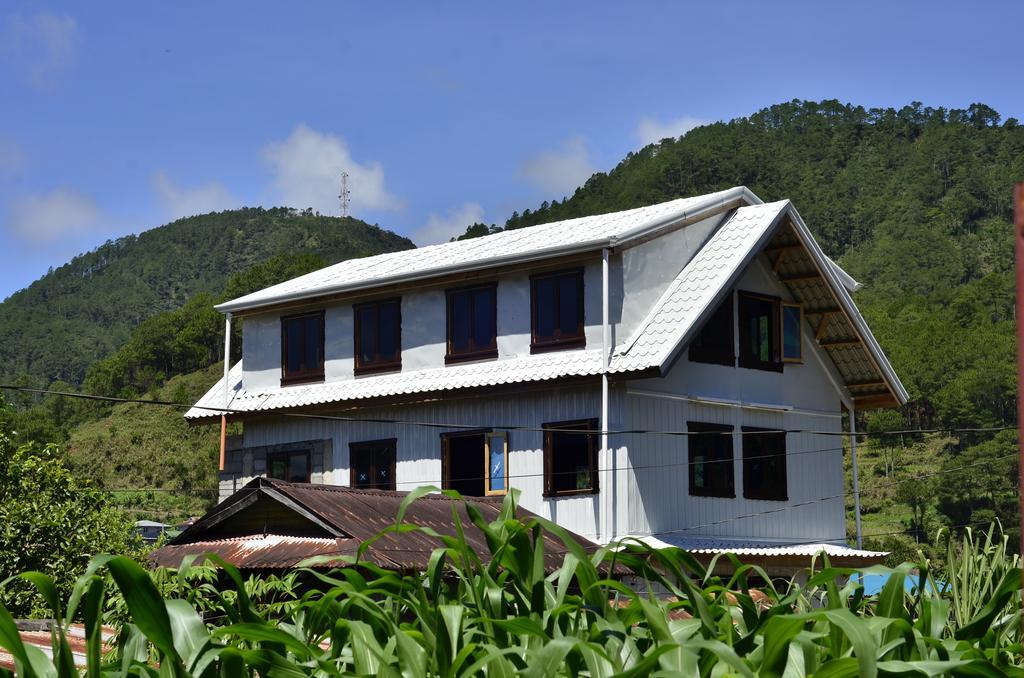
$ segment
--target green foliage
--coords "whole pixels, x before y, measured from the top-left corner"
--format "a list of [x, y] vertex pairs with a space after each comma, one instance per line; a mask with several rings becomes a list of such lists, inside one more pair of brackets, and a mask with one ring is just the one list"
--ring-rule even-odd
[[[59, 596], [67, 597], [77, 577], [83, 573], [91, 556], [103, 552], [133, 553], [135, 548], [131, 523], [107, 501], [103, 495], [71, 471], [66, 456], [57, 446], [32, 443], [17, 445], [10, 438], [6, 429], [0, 428], [0, 581], [21, 572], [35, 570], [48, 573]], [[0, 602], [12, 613], [18, 616], [36, 615], [46, 609], [45, 601], [24, 582], [4, 587], [0, 594]]]
[[410, 240], [352, 218], [338, 218], [284, 208], [244, 208], [181, 219], [157, 228], [108, 242], [91, 252], [79, 256], [0, 303], [0, 378], [7, 380], [27, 374], [34, 384], [44, 386], [56, 380], [81, 385], [89, 365], [113, 352], [128, 340], [134, 328], [156, 313], [178, 309], [199, 292], [214, 294], [223, 290], [230, 275], [244, 271], [280, 253], [313, 254], [328, 262], [411, 248]]
[[[491, 556], [487, 563], [459, 537], [441, 537], [428, 528], [397, 524], [386, 531], [418, 531], [438, 541], [427, 572], [401, 575], [346, 556], [351, 566], [329, 572], [302, 570], [258, 585], [215, 557], [209, 559], [222, 569], [219, 578], [208, 565], [184, 562], [180, 571], [149, 573], [126, 557], [101, 556], [94, 560], [69, 599], [55, 595], [45, 574], [23, 574], [50, 600], [56, 621], [51, 658], [20, 641], [8, 613], [0, 607], [0, 645], [13, 656], [19, 676], [52, 675], [57, 666], [74, 673], [65, 627], [74, 619], [85, 619], [88, 675], [216, 676], [221, 675], [586, 675], [590, 676], [719, 675], [979, 675], [1020, 675], [1020, 572], [987, 545], [975, 556], [975, 543], [965, 543], [964, 562], [971, 562], [969, 575], [939, 590], [927, 564], [867, 570], [889, 576], [880, 594], [868, 597], [854, 572], [823, 565], [804, 583], [750, 589], [748, 578], [770, 581], [762, 570], [731, 559], [736, 574], [724, 582], [686, 552], [629, 544], [588, 554], [561, 529], [544, 519], [516, 520], [514, 495], [507, 496], [499, 519], [489, 523], [467, 505], [469, 519], [486, 534]], [[557, 571], [544, 574], [543, 533], [561, 538], [570, 551]], [[120, 630], [114, 649], [104, 657], [99, 624], [104, 606]], [[970, 590], [982, 595], [972, 607], [950, 612], [957, 598]], [[635, 589], [608, 574], [631, 573]]]

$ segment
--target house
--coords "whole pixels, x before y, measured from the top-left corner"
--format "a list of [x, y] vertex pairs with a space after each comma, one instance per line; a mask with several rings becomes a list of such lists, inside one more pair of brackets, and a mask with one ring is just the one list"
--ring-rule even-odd
[[292, 482], [397, 490], [428, 484], [457, 490], [470, 497], [499, 495], [516, 486], [525, 508], [600, 543], [628, 536], [714, 552], [747, 547], [782, 557], [825, 543], [846, 554], [843, 414], [859, 409], [900, 406], [908, 396], [850, 296], [858, 284], [824, 255], [794, 206], [787, 200], [765, 204], [744, 186], [712, 194], [340, 263], [222, 304], [228, 323], [243, 321], [243, 358], [186, 415], [191, 422], [214, 421], [222, 415], [244, 424], [242, 444], [226, 452], [221, 475], [222, 499], [261, 475]]
[[[178, 567], [184, 558], [212, 553], [248, 572], [289, 569], [310, 558], [321, 557], [320, 568], [344, 566], [343, 557], [356, 557], [360, 546], [393, 524], [407, 492], [290, 482], [263, 477], [254, 479], [208, 513], [187, 530], [147, 556], [156, 565]], [[487, 563], [490, 552], [484, 533], [473, 524], [463, 503], [432, 493], [409, 503], [403, 519], [405, 523], [429, 528], [436, 533], [454, 537], [458, 535], [452, 509], [457, 511], [466, 543]], [[385, 534], [371, 543], [359, 559], [385, 569], [406, 572], [427, 571], [433, 551], [443, 545], [439, 538], [418, 531]], [[542, 535], [546, 570], [550, 573], [559, 567], [569, 549], [558, 539], [547, 533]], [[502, 497], [472, 497], [466, 499], [489, 523], [499, 518]], [[516, 516], [526, 521], [533, 514], [519, 507]], [[573, 535], [580, 544], [588, 544], [584, 538]]]
[[145, 542], [152, 544], [159, 540], [160, 536], [169, 530], [171, 526], [167, 524], [159, 522], [147, 520], [139, 520], [134, 523], [134, 533]]

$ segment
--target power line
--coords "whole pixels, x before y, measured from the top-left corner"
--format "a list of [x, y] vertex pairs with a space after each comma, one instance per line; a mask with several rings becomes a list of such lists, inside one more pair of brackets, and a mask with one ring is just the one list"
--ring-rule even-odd
[[[810, 429], [760, 428], [753, 430], [710, 431], [695, 431], [644, 429], [610, 429], [606, 430], [550, 428], [509, 424], [464, 424], [384, 418], [371, 418], [268, 410], [261, 413], [285, 417], [353, 423], [364, 423], [415, 426], [446, 430], [547, 432], [555, 430], [566, 433], [581, 433], [597, 435], [659, 435], [683, 437], [722, 435], [762, 435], [768, 433], [802, 434], [844, 437], [855, 437], [949, 433], [979, 433], [1017, 430], [1018, 426], [912, 429], [865, 432], [826, 431]], [[47, 395], [52, 395], [115, 403], [151, 405], [182, 409], [196, 409], [208, 411], [214, 414], [255, 414], [251, 411], [224, 407], [192, 405], [171, 401], [141, 399], [58, 391], [5, 384], [0, 384], [0, 389]]]

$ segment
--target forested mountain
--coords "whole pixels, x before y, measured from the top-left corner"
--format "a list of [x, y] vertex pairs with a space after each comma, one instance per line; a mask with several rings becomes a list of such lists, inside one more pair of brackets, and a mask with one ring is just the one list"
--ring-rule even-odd
[[[835, 101], [795, 101], [766, 108], [748, 117], [700, 127], [677, 139], [666, 139], [630, 154], [610, 172], [595, 174], [569, 198], [515, 214], [504, 224], [507, 229], [640, 206], [744, 184], [766, 201], [791, 198], [824, 249], [865, 285], [856, 298], [914, 399], [905, 412], [909, 423], [955, 427], [999, 425], [1015, 420], [1011, 194], [1013, 181], [1024, 179], [1024, 128], [981, 103], [962, 110], [927, 108], [916, 102], [899, 109], [868, 109]], [[500, 227], [474, 224], [462, 238], [480, 235]]]
[[356, 219], [331, 217], [285, 208], [244, 208], [182, 219], [148, 231], [111, 241], [57, 269], [0, 303], [0, 378], [7, 380], [18, 378], [44, 386], [56, 380], [80, 385], [92, 363], [109, 355], [127, 341], [136, 325], [157, 313], [177, 309], [197, 293], [221, 294], [229, 276], [282, 253], [309, 253], [329, 263], [345, 259], [414, 247], [412, 241]]

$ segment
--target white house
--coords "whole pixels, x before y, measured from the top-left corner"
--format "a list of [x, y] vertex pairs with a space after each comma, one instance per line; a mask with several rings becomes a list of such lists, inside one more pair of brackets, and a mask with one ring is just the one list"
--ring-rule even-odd
[[186, 414], [190, 420], [216, 420], [226, 408], [230, 419], [244, 421], [242, 446], [229, 451], [221, 478], [222, 498], [260, 474], [292, 481], [403, 490], [426, 484], [456, 489], [466, 495], [500, 494], [519, 487], [523, 506], [600, 542], [631, 535], [711, 552], [747, 547], [762, 555], [803, 553], [808, 544], [829, 544], [836, 555], [861, 553], [845, 547], [842, 411], [900, 405], [908, 396], [849, 295], [857, 283], [824, 255], [790, 201], [765, 203], [743, 186], [720, 192], [616, 213], [557, 222], [468, 240], [346, 261], [223, 304], [217, 309], [243, 322], [243, 359]]

